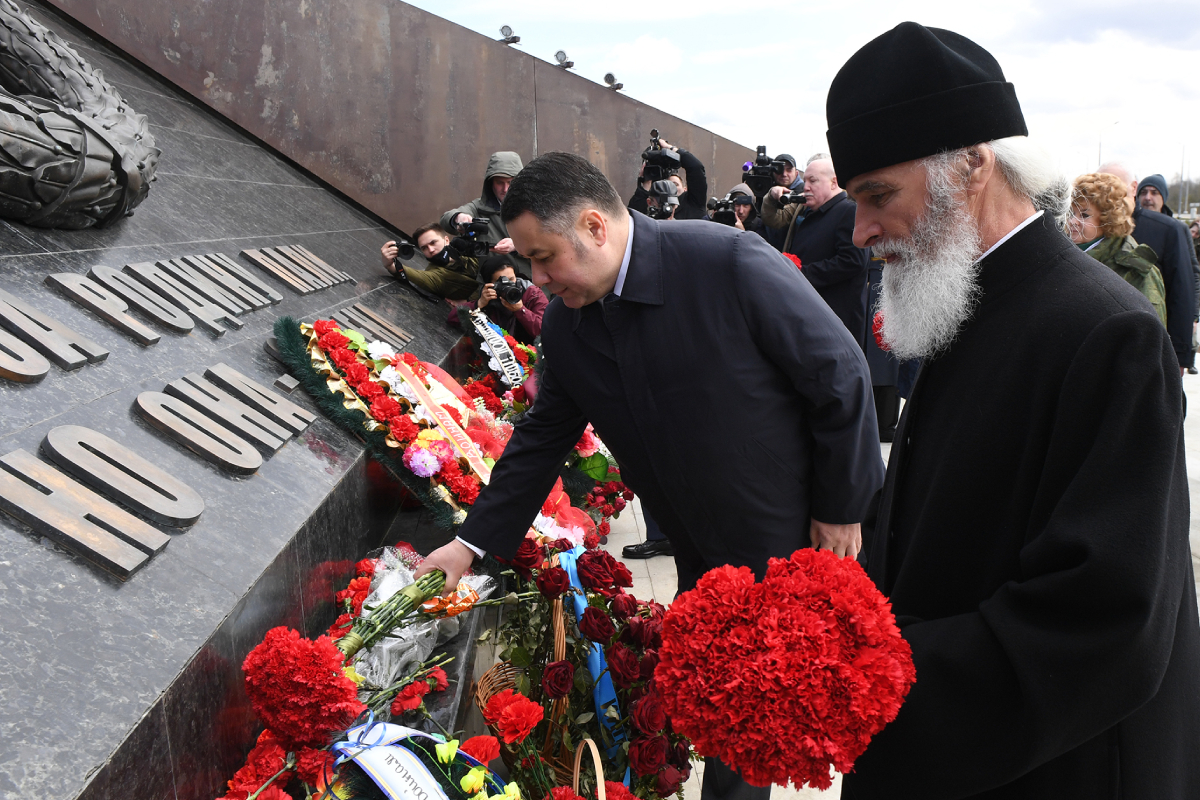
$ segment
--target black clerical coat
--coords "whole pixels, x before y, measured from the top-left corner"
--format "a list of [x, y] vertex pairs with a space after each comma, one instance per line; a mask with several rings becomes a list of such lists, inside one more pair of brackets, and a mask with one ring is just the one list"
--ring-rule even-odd
[[503, 558], [511, 556], [551, 488], [563, 462], [589, 420], [620, 464], [621, 474], [675, 546], [680, 590], [687, 590], [707, 569], [724, 564], [746, 565], [762, 576], [769, 557], [784, 557], [809, 544], [809, 516], [830, 523], [860, 522], [883, 477], [869, 375], [860, 347], [796, 269], [758, 235], [702, 221], [655, 221], [631, 212], [635, 239], [622, 292], [576, 310], [554, 299], [543, 318], [544, 368], [535, 407], [522, 419], [460, 532], [462, 539]]
[[1182, 431], [1180, 376], [1170, 339], [1145, 298], [1069, 242], [1044, 218], [1024, 228], [982, 262], [980, 304], [948, 352], [925, 363], [894, 441], [877, 524], [867, 546], [868, 572], [891, 600], [903, 634], [913, 649], [917, 680], [897, 719], [876, 737], [843, 783], [846, 800], [980, 798], [1022, 800], [1180, 800], [1200, 797], [1200, 632], [1189, 542], [1189, 499]]

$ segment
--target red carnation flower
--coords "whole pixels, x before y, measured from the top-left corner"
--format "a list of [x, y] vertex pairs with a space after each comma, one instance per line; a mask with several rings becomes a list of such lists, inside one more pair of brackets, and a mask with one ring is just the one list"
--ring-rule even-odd
[[[256, 791], [284, 767], [287, 754], [268, 730], [264, 730], [260, 735], [255, 746], [247, 756], [245, 763], [228, 782], [228, 792], [221, 800], [244, 800]], [[266, 790], [259, 797], [268, 797], [271, 790], [282, 781], [285, 785], [292, 773], [286, 771]]]
[[[599, 537], [598, 533], [588, 532], [584, 534], [584, 540], [583, 545], [586, 550], [593, 550], [599, 546]], [[600, 527], [607, 535], [606, 523], [602, 523]]]
[[644, 734], [653, 735], [662, 731], [666, 724], [667, 718], [660, 697], [656, 695], [649, 695], [638, 701], [633, 707], [631, 714], [634, 725]]
[[794, 263], [797, 268], [802, 270], [802, 264], [800, 258], [793, 254], [787, 253], [782, 254], [787, 258]]
[[890, 351], [890, 347], [885, 342], [883, 336], [884, 319], [882, 312], [878, 312], [873, 316], [872, 327], [873, 334], [878, 347], [885, 352]]
[[349, 344], [350, 340], [338, 331], [331, 331], [319, 337], [318, 344], [326, 353], [339, 348], [344, 348]]
[[630, 746], [629, 753], [629, 760], [631, 768], [639, 777], [654, 774], [666, 764], [668, 742], [666, 736], [647, 736], [634, 739]]
[[378, 559], [366, 558], [357, 562], [355, 568], [356, 576], [371, 578], [374, 576], [376, 566], [378, 563]]
[[447, 405], [443, 408], [454, 421], [457, 424], [461, 427], [463, 424], [463, 419], [460, 412], [452, 406]]
[[541, 570], [536, 578], [536, 584], [543, 597], [550, 601], [557, 599], [570, 587], [570, 579], [568, 573], [560, 567], [555, 566]]
[[249, 653], [243, 664], [247, 694], [257, 715], [287, 749], [324, 746], [332, 732], [344, 728], [364, 707], [357, 699], [357, 686], [342, 673], [343, 655], [326, 635], [313, 640], [302, 639], [298, 633], [283, 626], [269, 630], [262, 642]]
[[606, 520], [601, 522], [598, 526], [598, 532], [600, 536], [607, 536], [611, 530], [610, 523]]
[[430, 686], [425, 680], [419, 680], [411, 683], [402, 688], [394, 699], [391, 706], [391, 712], [394, 716], [398, 716], [408, 711], [415, 710], [422, 705], [424, 696], [430, 692]]
[[500, 748], [498, 740], [494, 736], [482, 735], [469, 738], [460, 745], [459, 750], [474, 758], [481, 763], [486, 765], [500, 756]]
[[610, 781], [605, 780], [605, 784], [606, 796], [607, 800], [638, 800], [623, 783]]
[[552, 787], [551, 794], [547, 796], [546, 800], [585, 800], [579, 796], [570, 788], [565, 787]]
[[381, 394], [370, 403], [370, 408], [371, 414], [377, 421], [385, 421], [401, 413], [401, 409], [397, 401], [390, 397]]
[[434, 666], [425, 677], [426, 682], [432, 681], [429, 686], [435, 691], [443, 691], [447, 689], [449, 684], [447, 675], [443, 668], [439, 666]]
[[589, 639], [600, 644], [606, 644], [611, 641], [616, 632], [614, 623], [604, 612], [594, 606], [588, 606], [579, 620], [578, 626], [581, 633]]
[[[306, 783], [312, 786], [316, 786], [325, 778], [332, 778], [333, 772], [333, 755], [330, 751], [325, 749], [305, 748], [297, 753], [296, 775]], [[273, 787], [281, 782], [277, 779]]]
[[370, 371], [365, 365], [360, 362], [356, 362], [345, 369], [345, 377], [350, 384], [355, 385], [368, 381], [370, 378]]
[[346, 635], [352, 629], [353, 617], [348, 613], [342, 613], [328, 630], [327, 634], [331, 640], [336, 641]]
[[512, 702], [516, 694], [512, 689], [506, 689], [499, 692], [489, 699], [484, 711], [484, 716], [489, 725], [496, 726], [501, 715], [508, 704]]
[[345, 348], [338, 348], [329, 353], [330, 360], [343, 372], [351, 366], [358, 363], [357, 357], [349, 350]]
[[340, 329], [337, 323], [331, 320], [318, 320], [313, 323], [313, 327], [318, 337], [320, 337], [332, 331], [338, 331]]
[[457, 498], [461, 504], [469, 505], [474, 503], [479, 494], [480, 488], [479, 483], [475, 477], [472, 476], [446, 477], [446, 483], [449, 488]]
[[388, 423], [391, 434], [396, 440], [402, 444], [407, 444], [417, 437], [421, 430], [418, 425], [405, 415], [399, 414], [389, 419]]
[[856, 561], [837, 557], [830, 552], [803, 549], [786, 559], [771, 559], [761, 585], [747, 567], [721, 566], [702, 576], [695, 589], [677, 596], [665, 618], [655, 678], [674, 730], [690, 738], [701, 755], [719, 757], [753, 785], [788, 784], [830, 787], [830, 767], [847, 774], [874, 735], [895, 717], [916, 676], [908, 643], [900, 636], [888, 603]]
[[516, 744], [523, 742], [526, 738], [543, 718], [544, 711], [541, 705], [533, 702], [522, 695], [516, 694], [501, 713], [496, 725], [502, 739], [508, 744]]
[[631, 649], [621, 643], [617, 643], [608, 649], [607, 659], [613, 681], [619, 688], [628, 689], [640, 679], [640, 666], [637, 654]]
[[542, 687], [547, 697], [554, 700], [567, 696], [570, 692], [574, 685], [574, 679], [575, 667], [568, 661], [563, 660], [547, 664], [543, 672]]
[[[375, 399], [385, 394], [385, 390], [377, 383], [371, 380], [367, 380], [360, 383], [355, 386], [355, 391], [365, 402], [370, 403]], [[397, 402], [397, 413], [401, 413]], [[385, 421], [382, 417], [379, 421]]]

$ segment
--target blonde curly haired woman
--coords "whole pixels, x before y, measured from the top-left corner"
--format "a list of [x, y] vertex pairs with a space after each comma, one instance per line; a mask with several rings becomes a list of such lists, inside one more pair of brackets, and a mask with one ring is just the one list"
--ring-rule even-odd
[[1131, 235], [1134, 225], [1127, 200], [1128, 190], [1121, 180], [1110, 174], [1090, 173], [1075, 178], [1068, 232], [1073, 241], [1084, 251], [1113, 270], [1150, 300], [1164, 327], [1166, 323], [1165, 288], [1161, 273], [1157, 267], [1157, 254], [1148, 246], [1138, 244]]

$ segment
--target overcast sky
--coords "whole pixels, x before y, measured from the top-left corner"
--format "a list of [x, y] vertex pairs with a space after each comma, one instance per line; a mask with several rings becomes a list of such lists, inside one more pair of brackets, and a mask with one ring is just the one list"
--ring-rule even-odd
[[996, 57], [1020, 99], [1031, 134], [1057, 156], [1064, 171], [1071, 176], [1096, 169], [1098, 154], [1126, 161], [1141, 177], [1158, 171], [1173, 179], [1186, 152], [1185, 174], [1200, 178], [1200, 0], [1045, 1], [1007, 0], [992, 3], [807, 1], [758, 3], [716, 0], [658, 3], [630, 0], [609, 0], [604, 4], [535, 0], [504, 4], [479, 0], [418, 0], [414, 5], [495, 39], [504, 23], [521, 37], [520, 50], [551, 62], [556, 49], [565, 49], [579, 75], [598, 81], [612, 71], [630, 96], [707, 128], [751, 148], [764, 143], [770, 153], [789, 152], [801, 158], [825, 149], [825, 99], [832, 77], [851, 54], [868, 41], [906, 19], [954, 30], [981, 44]]

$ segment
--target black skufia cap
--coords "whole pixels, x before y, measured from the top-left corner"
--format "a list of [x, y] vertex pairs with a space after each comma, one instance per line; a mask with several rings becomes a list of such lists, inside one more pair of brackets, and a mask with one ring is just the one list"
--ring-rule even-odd
[[827, 138], [831, 155], [841, 185], [866, 172], [991, 140], [1029, 134], [1012, 83], [1006, 82], [999, 64], [991, 54], [967, 38], [950, 31], [905, 22], [865, 45], [846, 62], [832, 82], [827, 99]]

